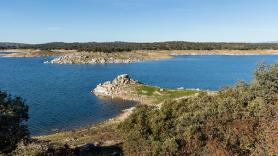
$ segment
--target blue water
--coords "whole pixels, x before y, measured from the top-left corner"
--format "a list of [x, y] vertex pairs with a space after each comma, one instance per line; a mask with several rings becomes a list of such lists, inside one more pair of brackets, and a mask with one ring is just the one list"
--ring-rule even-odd
[[150, 61], [138, 63], [126, 64], [86, 65], [63, 65], [43, 64], [43, 62], [50, 59], [45, 57], [33, 58], [0, 58], [0, 88], [8, 91], [14, 95], [19, 95], [25, 99], [30, 108], [30, 115], [29, 126], [33, 135], [44, 134], [49, 133], [57, 129], [69, 129], [94, 123], [110, 118], [118, 114], [122, 110], [131, 107], [135, 103], [128, 101], [122, 101], [106, 100], [100, 99], [90, 93], [90, 90], [95, 87], [98, 83], [113, 79], [117, 74], [128, 73], [135, 79], [148, 84], [172, 88], [182, 87], [189, 88], [195, 88], [215, 90], [225, 85], [231, 85], [240, 80], [248, 81], [252, 79], [252, 74], [258, 63], [263, 62], [272, 63], [278, 60], [278, 56], [271, 56], [267, 55], [261, 56], [219, 56], [179, 56], [172, 59], [160, 61]]
[[10, 54], [15, 53], [17, 52], [0, 52], [0, 54]]

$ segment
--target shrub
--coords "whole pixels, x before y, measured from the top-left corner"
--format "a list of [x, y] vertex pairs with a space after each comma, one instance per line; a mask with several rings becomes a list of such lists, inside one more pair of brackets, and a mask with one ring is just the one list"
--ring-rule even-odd
[[0, 91], [0, 153], [8, 153], [15, 149], [17, 146], [18, 142], [23, 141], [27, 141], [29, 137], [29, 132], [27, 127], [26, 122], [28, 119], [28, 107], [20, 97], [12, 97], [8, 94], [6, 92]]
[[278, 79], [278, 63], [276, 64], [270, 65], [268, 66], [264, 64], [262, 64], [260, 65], [255, 73], [255, 80], [253, 81], [253, 85], [256, 90], [257, 90], [258, 94], [259, 95], [266, 99], [266, 100], [271, 101], [276, 99], [277, 101]]
[[201, 92], [198, 96], [178, 101], [168, 101], [164, 103], [160, 109], [144, 106], [139, 106], [130, 117], [118, 127], [124, 136], [125, 140], [123, 148], [125, 153], [129, 155], [214, 155], [218, 153], [222, 155], [268, 155], [268, 145], [266, 140], [272, 121], [277, 120], [276, 114], [277, 106], [275, 104], [278, 91], [278, 65], [260, 67], [255, 73], [255, 79], [250, 85], [244, 82], [240, 82], [232, 87], [227, 87], [220, 89], [216, 95], [211, 95], [205, 92]]

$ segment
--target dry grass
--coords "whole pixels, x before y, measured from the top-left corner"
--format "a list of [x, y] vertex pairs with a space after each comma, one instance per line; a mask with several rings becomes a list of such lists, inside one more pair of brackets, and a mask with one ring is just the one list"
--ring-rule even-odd
[[34, 137], [34, 139], [36, 139], [44, 141], [50, 141], [53, 143], [63, 144], [67, 144], [74, 147], [75, 146], [84, 144], [89, 143], [96, 143], [96, 142], [102, 145], [103, 146], [108, 146], [116, 144], [123, 142], [121, 136], [118, 132], [117, 127], [119, 122], [115, 121], [111, 120], [113, 121], [108, 121], [102, 122], [98, 124], [85, 127], [69, 131], [60, 132], [48, 135]]

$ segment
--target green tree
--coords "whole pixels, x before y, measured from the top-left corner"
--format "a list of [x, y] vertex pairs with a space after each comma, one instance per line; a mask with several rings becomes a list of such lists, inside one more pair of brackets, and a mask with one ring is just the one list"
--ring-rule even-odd
[[255, 73], [255, 79], [253, 83], [254, 88], [256, 88], [258, 94], [264, 98], [266, 100], [270, 102], [278, 99], [277, 92], [278, 94], [278, 62], [277, 64], [269, 65], [261, 64]]
[[28, 116], [28, 107], [20, 97], [13, 97], [7, 93], [3, 91], [0, 91], [0, 153], [8, 153], [15, 149], [20, 141], [24, 141], [25, 142], [29, 140], [29, 132], [26, 123], [29, 117]]

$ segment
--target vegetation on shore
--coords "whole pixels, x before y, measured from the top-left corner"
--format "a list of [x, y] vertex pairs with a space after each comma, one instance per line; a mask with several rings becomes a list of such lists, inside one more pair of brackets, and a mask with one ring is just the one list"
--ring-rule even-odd
[[278, 44], [274, 43], [236, 43], [214, 42], [196, 42], [174, 41], [169, 42], [160, 42], [146, 43], [124, 42], [101, 42], [103, 43], [98, 42], [76, 43], [71, 43], [57, 42], [42, 44], [29, 44], [7, 43], [0, 43], [0, 49], [10, 49], [15, 48], [30, 49], [51, 50], [55, 49], [74, 50], [82, 51], [99, 52], [120, 52], [124, 51], [145, 50], [251, 50], [274, 49], [278, 49]]
[[[124, 88], [128, 89], [130, 94], [128, 96], [127, 94], [127, 99], [132, 100], [134, 100], [139, 102], [142, 104], [156, 106], [168, 100], [178, 100], [186, 98], [190, 98], [191, 96], [195, 96], [202, 91], [198, 90], [199, 89], [177, 89], [161, 88], [159, 87], [142, 84], [137, 84], [135, 85], [131, 85], [124, 87]], [[137, 97], [139, 98], [134, 98]]]
[[193, 95], [195, 95], [200, 92], [200, 90], [194, 89], [172, 89], [162, 88], [154, 86], [146, 85], [139, 85], [141, 86], [136, 86], [136, 92], [138, 96], [148, 96], [148, 98], [153, 99], [153, 103], [159, 103], [163, 102], [167, 100], [180, 99], [189, 97]]
[[201, 93], [197, 96], [178, 101], [172, 100], [166, 102], [158, 109], [146, 106], [139, 106], [130, 117], [120, 124], [121, 133], [124, 137], [123, 148], [124, 152], [128, 155], [166, 155], [273, 155], [278, 154], [277, 133], [278, 120], [277, 116], [278, 76], [278, 64], [268, 66], [262, 66], [256, 71], [254, 81], [250, 84], [242, 82], [233, 87], [227, 87], [222, 89], [216, 94], [210, 95], [205, 92]]
[[22, 141], [25, 143], [27, 143], [29, 139], [29, 132], [26, 123], [29, 117], [28, 116], [28, 107], [20, 97], [13, 97], [7, 93], [3, 91], [0, 90], [0, 154], [2, 153], [6, 154], [9, 153], [15, 149], [16, 149], [18, 143]]

